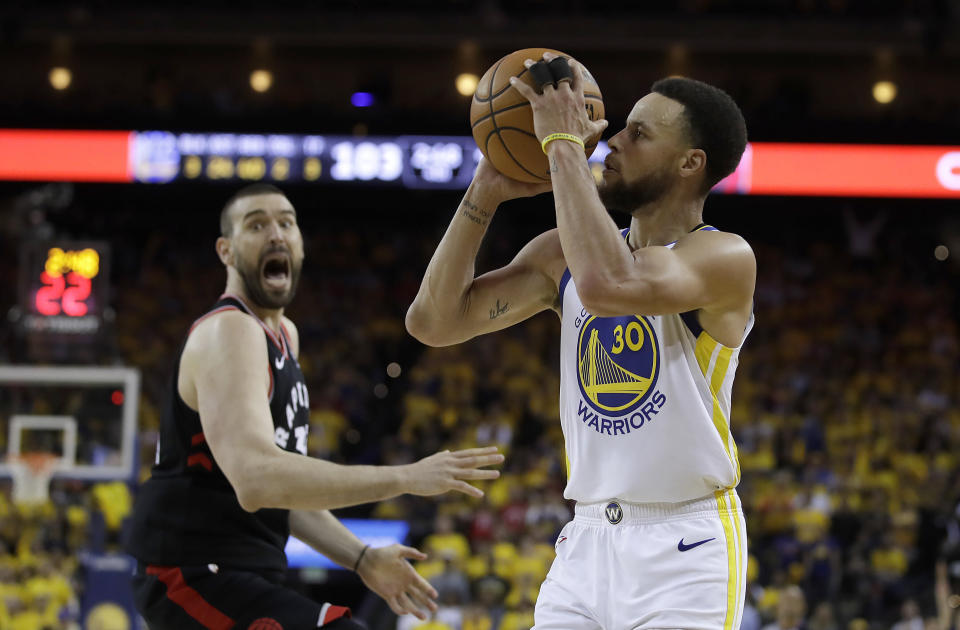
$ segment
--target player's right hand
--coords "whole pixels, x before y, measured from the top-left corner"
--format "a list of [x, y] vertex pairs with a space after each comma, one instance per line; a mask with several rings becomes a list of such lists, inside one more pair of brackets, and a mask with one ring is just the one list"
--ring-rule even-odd
[[533, 184], [518, 181], [508, 177], [499, 172], [485, 156], [480, 161], [473, 178], [473, 182], [492, 194], [501, 202], [517, 198], [534, 196], [551, 190], [553, 185], [549, 182]]
[[484, 467], [502, 463], [505, 457], [498, 452], [497, 446], [452, 451], [442, 451], [409, 465], [405, 466], [405, 471], [409, 476], [406, 484], [410, 493], [423, 496], [437, 495], [450, 491], [458, 491], [477, 498], [483, 497], [483, 491], [467, 482], [467, 480], [486, 480], [499, 478], [500, 474], [497, 470], [484, 469]]

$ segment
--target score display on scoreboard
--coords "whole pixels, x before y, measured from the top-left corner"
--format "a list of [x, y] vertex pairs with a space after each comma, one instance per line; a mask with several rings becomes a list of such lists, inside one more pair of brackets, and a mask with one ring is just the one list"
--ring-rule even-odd
[[20, 281], [20, 293], [21, 323], [26, 332], [58, 333], [76, 335], [94, 335], [100, 331], [107, 297], [109, 246], [102, 242], [65, 242], [28, 242], [21, 248]]
[[[135, 132], [132, 138], [129, 169], [135, 181], [150, 183], [192, 180], [217, 181], [324, 182], [402, 185], [408, 188], [467, 188], [482, 154], [470, 137], [424, 136], [365, 137], [273, 134], [193, 133], [175, 133], [163, 131]], [[598, 150], [590, 161], [601, 161], [606, 151]]]

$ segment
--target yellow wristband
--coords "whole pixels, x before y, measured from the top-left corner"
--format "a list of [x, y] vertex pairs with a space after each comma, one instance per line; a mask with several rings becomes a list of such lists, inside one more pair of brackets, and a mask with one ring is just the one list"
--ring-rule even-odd
[[578, 144], [583, 148], [585, 148], [584, 140], [575, 135], [567, 133], [553, 133], [545, 136], [541, 144], [542, 149], [545, 154], [547, 153], [547, 148], [548, 144], [556, 140], [566, 140]]

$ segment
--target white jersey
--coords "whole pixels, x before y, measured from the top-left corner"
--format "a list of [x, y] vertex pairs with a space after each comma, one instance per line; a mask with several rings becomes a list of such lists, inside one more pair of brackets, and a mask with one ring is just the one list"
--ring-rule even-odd
[[[695, 313], [648, 316], [596, 317], [587, 312], [578, 296], [575, 284], [567, 269], [559, 286], [562, 309], [560, 414], [565, 443], [568, 478], [564, 498], [590, 503], [615, 499], [639, 503], [688, 501], [736, 486], [741, 478], [737, 450], [730, 429], [731, 392], [740, 349], [723, 346], [699, 327]], [[744, 340], [754, 324], [752, 313], [744, 334]]]

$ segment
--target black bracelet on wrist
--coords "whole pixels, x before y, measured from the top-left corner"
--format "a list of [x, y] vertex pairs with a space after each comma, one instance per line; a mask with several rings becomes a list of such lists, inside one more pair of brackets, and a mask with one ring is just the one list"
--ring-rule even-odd
[[353, 572], [357, 572], [360, 563], [366, 552], [371, 546], [368, 544], [364, 546], [364, 547], [358, 557], [353, 568]]

